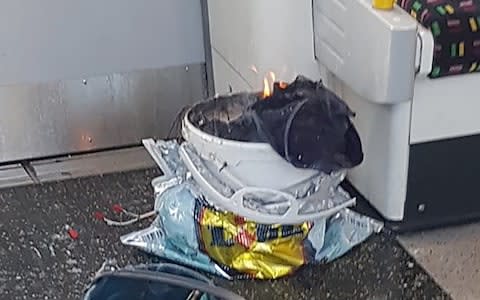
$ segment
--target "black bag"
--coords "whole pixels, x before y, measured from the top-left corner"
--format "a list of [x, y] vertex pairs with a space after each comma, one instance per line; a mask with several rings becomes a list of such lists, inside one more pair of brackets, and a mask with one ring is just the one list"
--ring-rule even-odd
[[360, 138], [350, 119], [354, 114], [344, 101], [323, 86], [322, 82], [313, 82], [303, 77], [298, 77], [293, 83], [283, 89], [275, 85], [273, 95], [255, 103], [252, 107], [254, 117], [258, 132], [277, 152], [296, 167], [317, 169], [326, 173], [342, 169], [351, 168], [360, 164], [364, 160]]

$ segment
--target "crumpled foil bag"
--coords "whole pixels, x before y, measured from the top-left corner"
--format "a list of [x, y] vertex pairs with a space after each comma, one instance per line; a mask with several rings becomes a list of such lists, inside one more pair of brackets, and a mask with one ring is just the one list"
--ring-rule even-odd
[[330, 217], [295, 225], [268, 225], [255, 223], [229, 212], [220, 211], [212, 207], [197, 188], [194, 181], [180, 172], [182, 164], [176, 151], [169, 151], [164, 158], [169, 165], [175, 166], [177, 171], [153, 180], [155, 191], [155, 209], [158, 215], [150, 227], [121, 237], [122, 244], [138, 247], [147, 252], [171, 261], [218, 275], [229, 279], [238, 278], [275, 279], [292, 273], [304, 265], [314, 263], [327, 263], [343, 255], [352, 248], [365, 240], [372, 234], [382, 229], [382, 223], [345, 208]]

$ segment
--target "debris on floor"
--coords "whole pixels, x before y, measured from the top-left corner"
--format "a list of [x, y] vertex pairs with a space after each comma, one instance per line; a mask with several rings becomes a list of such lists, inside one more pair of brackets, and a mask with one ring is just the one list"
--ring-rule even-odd
[[[148, 211], [152, 209], [154, 196], [150, 182], [161, 174], [157, 168], [98, 176], [0, 190], [0, 218], [5, 221], [0, 225], [0, 236], [3, 242], [0, 248], [0, 293], [3, 299], [35, 299], [66, 300], [83, 299], [85, 288], [105, 261], [113, 258], [120, 267], [158, 262], [157, 258], [129, 246], [125, 246], [119, 241], [120, 236], [151, 225], [148, 220], [128, 227], [111, 227], [92, 218], [95, 211], [103, 211], [109, 214], [112, 203], [120, 203], [134, 212]], [[309, 265], [288, 276], [274, 281], [254, 280], [223, 280], [219, 278], [211, 278], [218, 284], [248, 299], [326, 299], [328, 293], [332, 299], [451, 299], [417, 263], [411, 270], [406, 263], [414, 260], [398, 244], [394, 236], [384, 232], [374, 235], [341, 258], [324, 265]], [[71, 240], [64, 227], [67, 223], [80, 232], [78, 241]], [[70, 258], [78, 262], [76, 267], [82, 270], [81, 274], [69, 272], [72, 266], [65, 263]], [[29, 247], [37, 247], [42, 256], [41, 260]], [[53, 245], [55, 256], [50, 254], [49, 245]], [[42, 203], [42, 207], [37, 207], [36, 203]], [[407, 282], [408, 288], [402, 287]]]
[[76, 230], [72, 228], [68, 228], [67, 233], [68, 231], [68, 234], [72, 240], [77, 240], [79, 236], [78, 230], [77, 232]]
[[129, 211], [125, 209], [119, 204], [114, 204], [112, 207], [112, 211], [116, 214], [122, 216], [127, 216], [130, 218], [127, 220], [113, 220], [107, 217], [103, 212], [99, 211], [94, 212], [94, 217], [96, 220], [105, 222], [108, 226], [127, 226], [135, 223], [139, 221], [153, 217], [156, 214], [155, 211], [152, 211], [140, 214], [136, 214]]

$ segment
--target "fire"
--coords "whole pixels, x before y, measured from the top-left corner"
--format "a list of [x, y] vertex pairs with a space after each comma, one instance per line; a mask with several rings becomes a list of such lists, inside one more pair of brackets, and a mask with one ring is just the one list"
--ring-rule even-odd
[[271, 91], [270, 84], [267, 78], [265, 76], [264, 81], [263, 97], [264, 99], [270, 96], [271, 95]]
[[[277, 88], [283, 89], [287, 88], [288, 84], [287, 83], [283, 81], [277, 82], [277, 77], [275, 73], [271, 71], [266, 74], [266, 75], [263, 79], [263, 91], [262, 98], [264, 99], [272, 95], [272, 94], [274, 90], [275, 83]], [[252, 66], [251, 69], [256, 72], [256, 70], [255, 66]]]
[[258, 71], [255, 65], [251, 65], [253, 66], [250, 66], [250, 70], [257, 74], [258, 74]]

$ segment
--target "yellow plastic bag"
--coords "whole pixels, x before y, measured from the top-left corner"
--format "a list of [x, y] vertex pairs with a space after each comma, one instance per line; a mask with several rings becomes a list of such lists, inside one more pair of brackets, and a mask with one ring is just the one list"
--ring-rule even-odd
[[220, 212], [205, 206], [197, 205], [197, 232], [202, 250], [215, 261], [220, 264], [241, 273], [247, 274], [258, 279], [267, 279], [278, 278], [292, 273], [301, 266], [307, 263], [304, 246], [304, 241], [307, 237], [312, 225], [311, 223], [304, 223], [300, 225], [265, 225], [248, 221], [231, 213]]

